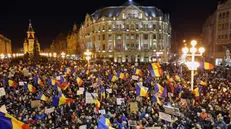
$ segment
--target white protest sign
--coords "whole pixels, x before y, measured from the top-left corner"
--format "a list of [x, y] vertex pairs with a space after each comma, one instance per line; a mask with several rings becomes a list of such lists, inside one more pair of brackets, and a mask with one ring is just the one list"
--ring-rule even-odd
[[6, 106], [4, 105], [0, 107], [0, 112], [6, 113], [7, 114], [8, 113], [6, 109]]
[[87, 125], [81, 125], [83, 126], [79, 126], [79, 129], [87, 129]]
[[107, 89], [105, 90], [109, 93], [112, 93], [112, 89]]
[[19, 82], [19, 86], [24, 86], [24, 82]]
[[163, 106], [165, 110], [165, 114], [166, 113], [176, 116], [180, 116], [179, 108], [177, 108], [163, 105], [165, 106]]
[[77, 93], [77, 95], [82, 95], [84, 91], [80, 90], [78, 90]]
[[132, 80], [134, 80], [138, 81], [139, 80], [139, 76], [137, 76], [133, 75], [132, 78]]
[[99, 110], [99, 113], [103, 114], [102, 115], [106, 114], [106, 112], [104, 108], [103, 110]]
[[[94, 102], [93, 97], [92, 99], [91, 93], [87, 92], [86, 93], [85, 100], [86, 98], [86, 103], [93, 104]], [[96, 93], [92, 93], [93, 96], [96, 97]]]
[[161, 112], [159, 112], [159, 118], [166, 121], [171, 122], [172, 122], [171, 115]]
[[48, 114], [54, 112], [54, 107], [47, 109], [45, 109], [45, 113]]
[[25, 77], [28, 77], [29, 75], [29, 70], [25, 69], [24, 71], [23, 69], [23, 73]]
[[3, 96], [7, 95], [6, 94], [6, 93], [4, 88], [0, 88], [0, 97]]
[[124, 103], [124, 98], [117, 98], [117, 105], [122, 105], [120, 104]]

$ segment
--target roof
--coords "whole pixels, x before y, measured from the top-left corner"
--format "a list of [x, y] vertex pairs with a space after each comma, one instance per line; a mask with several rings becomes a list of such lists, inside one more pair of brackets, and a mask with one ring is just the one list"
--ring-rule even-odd
[[106, 7], [102, 9], [100, 9], [94, 12], [91, 16], [93, 18], [97, 20], [101, 18], [102, 17], [115, 17], [119, 16], [122, 11], [123, 10], [127, 8], [129, 6], [133, 5], [137, 6], [140, 10], [144, 11], [145, 15], [148, 17], [158, 17], [163, 16], [164, 18], [164, 15], [162, 11], [153, 6], [141, 6], [138, 4], [132, 1], [129, 1], [127, 2], [121, 6], [114, 6]]

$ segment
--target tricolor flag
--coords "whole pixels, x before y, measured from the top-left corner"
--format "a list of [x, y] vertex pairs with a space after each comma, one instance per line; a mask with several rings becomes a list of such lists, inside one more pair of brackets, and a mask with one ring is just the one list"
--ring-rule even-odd
[[111, 74], [110, 76], [109, 74], [109, 80], [113, 82], [117, 81], [118, 77], [117, 79], [117, 76]]
[[167, 97], [168, 93], [167, 95], [167, 85], [166, 87], [165, 85], [164, 90], [161, 96], [163, 97]]
[[207, 62], [201, 62], [200, 65], [200, 67], [206, 70], [210, 70], [214, 69], [214, 65]]
[[113, 129], [115, 128], [111, 127], [112, 126], [109, 120], [110, 119], [105, 118], [104, 116], [100, 116], [100, 119], [99, 119], [97, 128], [100, 129]]
[[100, 90], [101, 98], [102, 100], [106, 98], [106, 94], [104, 86], [103, 88], [102, 86]]
[[32, 93], [36, 92], [36, 88], [31, 84], [24, 83], [25, 90], [26, 89], [28, 90]]
[[181, 77], [180, 76], [176, 74], [175, 76], [175, 80], [179, 82], [180, 80], [181, 82]]
[[117, 75], [117, 77], [123, 80], [126, 80], [126, 77], [124, 73], [118, 72]]
[[142, 96], [148, 98], [148, 88], [142, 86], [138, 84], [136, 86], [136, 96]]
[[42, 93], [40, 93], [38, 97], [35, 99], [39, 100], [48, 101], [48, 98]]
[[67, 98], [61, 93], [63, 92], [59, 92], [59, 96], [57, 97], [53, 97], [52, 100], [52, 106], [56, 106], [55, 107], [65, 104], [71, 103], [73, 100], [69, 98]]
[[164, 89], [160, 84], [156, 83], [155, 86], [155, 91], [162, 95], [164, 93]]
[[195, 88], [192, 92], [195, 96], [195, 97], [199, 97], [200, 93], [199, 92], [199, 88]]
[[26, 124], [25, 124], [22, 122], [18, 120], [12, 116], [8, 114], [6, 114], [2, 112], [0, 112], [0, 129], [32, 129]]
[[135, 67], [134, 72], [135, 74], [141, 76], [142, 76], [142, 71], [140, 69], [136, 69]]
[[12, 80], [8, 80], [8, 85], [11, 87], [17, 88], [17, 83]]
[[81, 78], [77, 77], [76, 79], [76, 83], [77, 81], [78, 86], [82, 86], [83, 84], [83, 80]]
[[154, 95], [152, 98], [152, 102], [154, 102], [160, 105], [161, 105], [161, 102], [158, 97]]
[[44, 87], [45, 86], [41, 79], [39, 77], [38, 80], [38, 84], [42, 87]]
[[207, 83], [203, 81], [200, 81], [200, 85], [205, 86], [207, 86]]
[[100, 102], [99, 101], [95, 96], [91, 94], [92, 97], [94, 101], [96, 107], [96, 111], [99, 111], [100, 106]]
[[152, 77], [159, 77], [163, 75], [163, 72], [159, 63], [151, 63], [153, 64], [149, 64], [148, 67], [148, 68], [150, 72]]

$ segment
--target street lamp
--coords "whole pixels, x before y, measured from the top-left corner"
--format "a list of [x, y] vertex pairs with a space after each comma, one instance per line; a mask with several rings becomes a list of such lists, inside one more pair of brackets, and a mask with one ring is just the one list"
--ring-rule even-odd
[[2, 60], [4, 59], [4, 54], [2, 54], [0, 55]]
[[88, 61], [88, 68], [90, 65], [90, 61], [91, 57], [90, 56], [92, 55], [92, 51], [91, 53], [88, 49], [85, 53], [84, 51], [84, 55], [86, 56], [86, 60]]
[[61, 56], [64, 60], [66, 53], [62, 52], [61, 55]]
[[[201, 54], [196, 54], [197, 50], [197, 48], [195, 47], [197, 43], [197, 41], [196, 40], [192, 40], [191, 43], [192, 47], [189, 49], [190, 48], [185, 47], [182, 49], [182, 53], [183, 52], [185, 57], [189, 56], [193, 57], [192, 58], [191, 62], [187, 62], [185, 63], [187, 66], [191, 71], [191, 90], [193, 90], [194, 84], [194, 71], [198, 69], [196, 68], [199, 67], [199, 63], [197, 62], [195, 62], [195, 57], [198, 56], [202, 56], [202, 55], [205, 51], [205, 49], [203, 47], [199, 48], [199, 53]], [[188, 54], [189, 50], [190, 50], [190, 53], [192, 54]]]

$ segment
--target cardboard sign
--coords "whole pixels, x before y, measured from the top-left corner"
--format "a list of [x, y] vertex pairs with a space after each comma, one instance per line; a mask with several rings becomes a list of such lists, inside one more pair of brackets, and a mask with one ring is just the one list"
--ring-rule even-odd
[[137, 112], [138, 110], [138, 106], [137, 102], [131, 102], [129, 103], [130, 105], [130, 112]]
[[159, 118], [166, 121], [171, 122], [172, 122], [171, 115], [161, 112], [159, 112]]
[[105, 90], [109, 93], [112, 93], [112, 89], [107, 89]]
[[41, 106], [41, 101], [39, 100], [33, 100], [35, 101], [31, 101], [31, 108], [37, 108]]
[[177, 108], [163, 105], [165, 106], [163, 106], [165, 110], [165, 113], [170, 114], [176, 116], [180, 116], [179, 108]]
[[81, 125], [83, 126], [79, 126], [79, 129], [87, 129], [87, 125]]
[[128, 126], [131, 127], [135, 127], [137, 125], [136, 121], [129, 120], [128, 122]]
[[117, 98], [117, 105], [122, 105], [120, 104], [124, 103], [124, 98]]
[[0, 97], [3, 96], [7, 95], [6, 94], [6, 93], [4, 88], [0, 88]]
[[24, 71], [23, 69], [23, 75], [26, 77], [30, 76], [29, 75], [29, 70], [25, 69]]
[[78, 90], [77, 93], [77, 95], [82, 95], [84, 91]]
[[104, 108], [103, 110], [99, 110], [99, 113], [103, 114], [102, 115], [106, 114], [106, 112]]
[[53, 106], [52, 108], [46, 109], [45, 108], [45, 113], [48, 114], [52, 113], [52, 111], [53, 113], [55, 108]]
[[134, 80], [138, 81], [139, 80], [139, 76], [137, 76], [133, 75], [132, 78], [132, 80]]
[[4, 105], [0, 107], [0, 112], [6, 113], [7, 114], [8, 113], [6, 109], [6, 106]]

